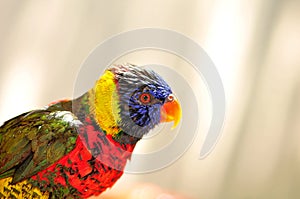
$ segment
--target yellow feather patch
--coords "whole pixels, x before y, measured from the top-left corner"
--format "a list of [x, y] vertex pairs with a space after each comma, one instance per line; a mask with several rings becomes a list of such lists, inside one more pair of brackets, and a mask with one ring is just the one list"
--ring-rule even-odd
[[38, 188], [34, 187], [31, 186], [33, 185], [28, 184], [26, 180], [25, 180], [14, 185], [11, 185], [12, 178], [10, 176], [9, 178], [1, 179], [0, 180], [0, 198], [19, 198], [17, 199], [28, 198], [45, 199], [49, 198], [49, 195], [46, 191], [45, 193], [41, 192]]
[[119, 98], [116, 89], [116, 85], [114, 81], [114, 74], [109, 71], [105, 71], [104, 75], [97, 81], [94, 87], [90, 92], [91, 96], [90, 100], [91, 110], [95, 117], [96, 121], [101, 128], [106, 131], [107, 134], [114, 136], [118, 134], [119, 130], [118, 125], [117, 125], [120, 120], [119, 111], [120, 113], [119, 102]]

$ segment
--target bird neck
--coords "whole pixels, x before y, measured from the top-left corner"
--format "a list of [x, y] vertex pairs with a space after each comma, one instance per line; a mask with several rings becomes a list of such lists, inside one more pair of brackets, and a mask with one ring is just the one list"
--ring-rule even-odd
[[[94, 94], [92, 90], [75, 99], [68, 105], [64, 105], [66, 102], [60, 102], [64, 104], [58, 106], [60, 107], [69, 107], [68, 110], [72, 111], [78, 118], [83, 124], [83, 129], [79, 130], [80, 136], [86, 138], [85, 134], [87, 133], [91, 136], [97, 137], [96, 140], [104, 134], [108, 137], [110, 137], [118, 143], [128, 145], [127, 147], [134, 147], [135, 145], [140, 139], [139, 137], [136, 137], [126, 133], [120, 126], [115, 127], [116, 121], [115, 119], [111, 119], [105, 124], [101, 123], [101, 117], [95, 116], [96, 113], [95, 108], [95, 104], [91, 103], [95, 98]], [[98, 141], [103, 142], [101, 139]], [[87, 128], [87, 131], [83, 130]], [[108, 119], [104, 118], [103, 120]], [[100, 122], [101, 124], [102, 126], [100, 126]], [[84, 139], [86, 143], [86, 140]]]
[[105, 71], [104, 75], [102, 75], [100, 79], [96, 82], [94, 88], [89, 91], [89, 95], [90, 113], [94, 115], [95, 120], [100, 127], [105, 131], [107, 135], [112, 135], [114, 138], [120, 131], [118, 124], [120, 120], [119, 96], [118, 96], [116, 84], [114, 78], [114, 74], [109, 71]]

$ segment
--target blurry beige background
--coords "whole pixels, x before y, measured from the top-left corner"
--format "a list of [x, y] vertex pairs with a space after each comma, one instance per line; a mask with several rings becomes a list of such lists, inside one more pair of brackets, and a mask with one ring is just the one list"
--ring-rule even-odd
[[[74, 83], [82, 63], [92, 49], [101, 42], [113, 35], [125, 31], [144, 27], [167, 28], [186, 35], [202, 46], [216, 64], [224, 84], [227, 100], [227, 113], [222, 136], [213, 152], [205, 160], [198, 160], [199, 153], [206, 127], [200, 128], [199, 134], [191, 147], [182, 158], [167, 168], [153, 173], [139, 175], [125, 174], [122, 178], [107, 194], [119, 193], [139, 183], [149, 183], [196, 199], [251, 198], [300, 198], [300, 125], [298, 121], [300, 117], [300, 25], [299, 16], [300, 2], [291, 0], [270, 0], [262, 1], [230, 0], [198, 1], [194, 0], [180, 1], [176, 0], [154, 1], [100, 1], [2, 1], [0, 7], [0, 123], [22, 112], [41, 107], [53, 100], [72, 96]], [[136, 64], [147, 63], [152, 56], [156, 63], [172, 62], [174, 67], [181, 64], [180, 60], [161, 55], [155, 56], [149, 52], [144, 61], [140, 53], [129, 56], [131, 62], [136, 60]]]

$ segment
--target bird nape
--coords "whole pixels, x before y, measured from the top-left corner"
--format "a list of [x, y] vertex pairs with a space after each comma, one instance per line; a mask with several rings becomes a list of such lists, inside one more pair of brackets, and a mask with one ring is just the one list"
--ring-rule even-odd
[[181, 117], [181, 108], [170, 87], [158, 74], [151, 70], [129, 64], [123, 65], [114, 65], [108, 68], [96, 83], [94, 87], [77, 99], [71, 100], [62, 100], [50, 104], [45, 108], [28, 112], [6, 121], [0, 128], [0, 198], [86, 198], [94, 195], [98, 195], [110, 187], [122, 176], [124, 168], [133, 151], [136, 144], [141, 138], [157, 125], [163, 122], [174, 122], [173, 128], [177, 126]]

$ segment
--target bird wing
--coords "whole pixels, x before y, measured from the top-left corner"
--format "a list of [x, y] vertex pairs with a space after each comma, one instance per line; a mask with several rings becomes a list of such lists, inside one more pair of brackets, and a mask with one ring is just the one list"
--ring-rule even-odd
[[11, 176], [13, 179], [13, 183], [21, 181], [32, 176], [51, 165], [68, 153], [74, 148], [78, 134], [77, 133], [77, 127], [82, 124], [71, 111], [57, 110], [49, 109], [38, 110], [22, 114], [4, 123], [0, 128], [0, 179]]

